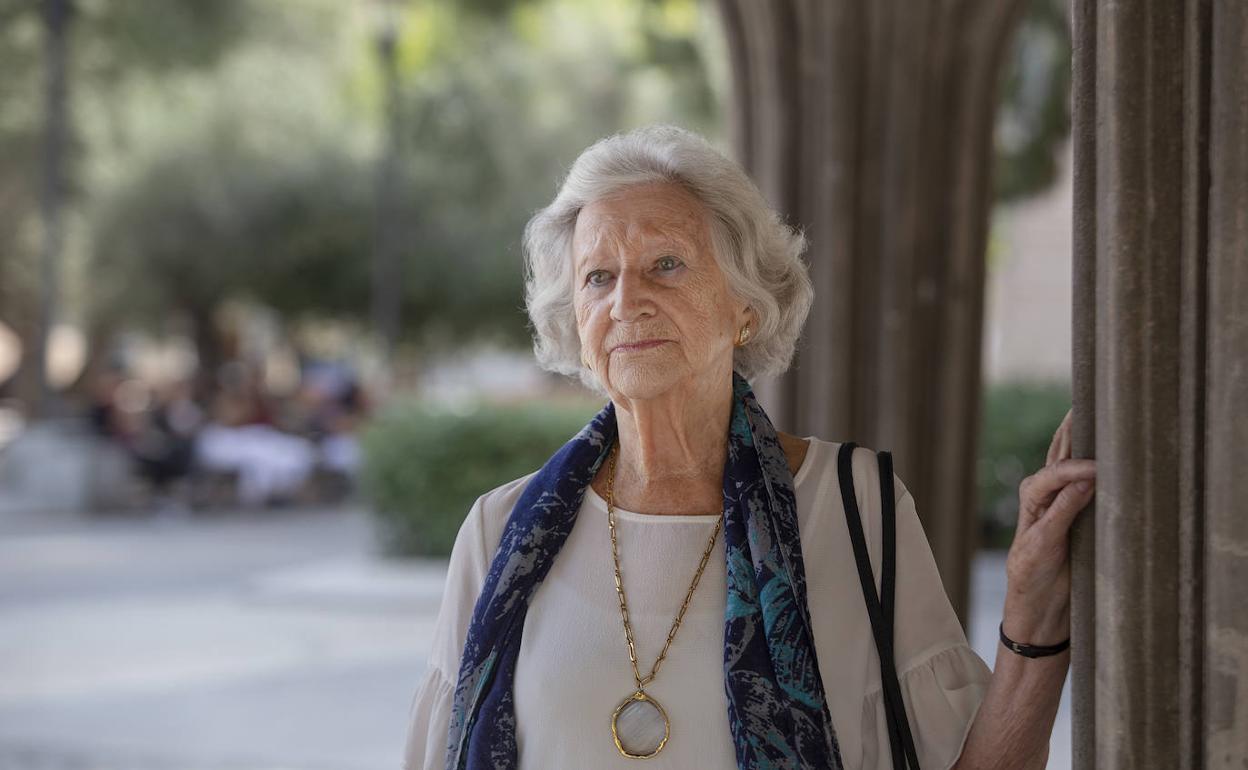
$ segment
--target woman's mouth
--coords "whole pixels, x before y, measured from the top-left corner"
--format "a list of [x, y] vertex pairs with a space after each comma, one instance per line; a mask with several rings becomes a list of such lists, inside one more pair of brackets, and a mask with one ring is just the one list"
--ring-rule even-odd
[[634, 351], [643, 350], [659, 346], [668, 342], [668, 340], [654, 339], [617, 346], [613, 351]]

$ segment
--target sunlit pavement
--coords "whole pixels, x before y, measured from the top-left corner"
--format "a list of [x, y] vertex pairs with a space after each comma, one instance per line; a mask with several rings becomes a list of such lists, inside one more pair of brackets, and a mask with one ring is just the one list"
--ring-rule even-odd
[[[399, 767], [409, 702], [420, 677], [444, 579], [445, 562], [378, 559], [369, 518], [358, 510], [278, 510], [203, 519], [170, 518], [158, 521], [86, 520], [71, 516], [21, 516], [0, 511], [0, 770], [394, 770]], [[1004, 558], [987, 554], [976, 561], [972, 643], [991, 666], [995, 656], [996, 630], [1003, 594]], [[1065, 769], [1069, 748], [1068, 705], [1064, 696], [1049, 767]]]

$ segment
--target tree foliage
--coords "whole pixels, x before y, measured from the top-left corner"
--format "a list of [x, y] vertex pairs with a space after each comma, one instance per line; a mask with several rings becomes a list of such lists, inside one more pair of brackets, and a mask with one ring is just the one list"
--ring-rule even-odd
[[1068, 16], [1070, 0], [1030, 0], [1007, 62], [1000, 110], [997, 121], [995, 179], [996, 196], [999, 201], [1009, 201], [1042, 191], [1054, 183], [1058, 169], [1057, 155], [1070, 132], [1070, 108], [1071, 46]]
[[[65, 197], [61, 228], [69, 247], [65, 265], [72, 270], [81, 263], [83, 246], [92, 236], [81, 227], [84, 199], [92, 193], [87, 166], [107, 152], [99, 135], [116, 127], [122, 117], [112, 110], [120, 95], [136, 81], [156, 73], [165, 78], [212, 66], [251, 33], [270, 27], [276, 17], [269, 6], [257, 0], [206, 3], [193, 0], [74, 0], [66, 4], [64, 64], [69, 122], [65, 146], [59, 148], [61, 188]], [[40, 169], [49, 132], [46, 120], [49, 56], [44, 12], [48, 4], [29, 0], [0, 0], [0, 127], [0, 320], [15, 326], [23, 334], [33, 333], [42, 280], [37, 257], [45, 234], [39, 221], [40, 199], [46, 184]], [[72, 280], [66, 283], [68, 304], [75, 304]], [[74, 317], [80, 315], [71, 310], [60, 315]]]
[[[715, 21], [699, 0], [427, 0], [392, 3], [398, 83], [398, 134], [393, 155], [386, 155], [387, 82], [376, 53], [384, 3], [151, 0], [76, 0], [70, 53], [77, 232], [70, 245], [85, 257], [87, 319], [154, 326], [190, 307], [203, 314], [229, 297], [250, 296], [291, 319], [335, 317], [367, 322], [382, 164], [397, 194], [390, 225], [402, 260], [403, 334], [410, 341], [446, 345], [485, 335], [523, 344], [528, 338], [522, 306], [520, 239], [526, 219], [552, 196], [561, 175], [580, 150], [605, 134], [655, 120], [679, 122], [718, 139], [726, 67]], [[36, 168], [41, 121], [41, 31], [37, 3], [0, 0], [0, 99], [0, 318], [9, 299], [35, 296]], [[1053, 178], [1055, 148], [1066, 134], [1069, 44], [1063, 0], [1033, 0], [1004, 87], [997, 168], [999, 196], [1007, 198], [1044, 188]]]
[[[440, 346], [483, 335], [519, 343], [528, 339], [522, 305], [520, 239], [526, 219], [552, 196], [560, 173], [583, 147], [603, 135], [650, 120], [676, 120], [707, 131], [715, 121], [715, 101], [696, 42], [697, 4], [691, 1], [637, 4], [618, 0], [590, 8], [571, 2], [522, 2], [487, 13], [437, 1], [406, 6], [398, 21], [399, 133], [393, 156], [385, 155], [385, 84], [369, 22], [359, 22], [340, 51], [326, 51], [322, 40], [256, 41], [238, 48], [211, 70], [178, 81], [176, 98], [158, 81], [131, 97], [130, 115], [151, 114], [151, 104], [177, 102], [180, 114], [159, 116], [159, 134], [124, 153], [125, 162], [100, 166], [107, 192], [93, 209], [96, 300], [101, 312], [152, 325], [181, 305], [202, 307], [239, 294], [253, 297], [291, 318], [333, 316], [367, 320], [380, 164], [388, 164], [398, 198], [391, 226], [401, 254], [404, 335], [411, 340]], [[629, 24], [603, 25], [599, 12], [606, 10]], [[264, 79], [299, 81], [275, 90]]]

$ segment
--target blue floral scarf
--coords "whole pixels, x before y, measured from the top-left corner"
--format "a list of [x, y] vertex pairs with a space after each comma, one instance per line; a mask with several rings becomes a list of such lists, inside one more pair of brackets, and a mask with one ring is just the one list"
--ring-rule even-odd
[[[724, 685], [728, 700], [728, 717], [739, 769], [841, 770], [842, 762], [817, 663], [808, 607], [792, 475], [773, 426], [743, 376], [733, 371], [734, 394], [724, 475], [724, 532], [728, 588], [724, 632]], [[475, 608], [464, 646], [447, 739], [447, 770], [514, 770], [518, 765], [513, 690], [515, 668], [527, 607], [575, 524], [586, 486], [595, 476], [618, 435], [614, 404], [610, 402], [533, 476], [511, 512]]]

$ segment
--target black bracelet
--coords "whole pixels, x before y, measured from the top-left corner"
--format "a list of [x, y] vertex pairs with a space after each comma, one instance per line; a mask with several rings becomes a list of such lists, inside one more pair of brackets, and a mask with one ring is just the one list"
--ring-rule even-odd
[[1007, 649], [1020, 655], [1031, 658], [1043, 657], [1057, 654], [1069, 648], [1070, 644], [1069, 638], [1059, 644], [1044, 646], [1021, 644], [1010, 639], [1005, 635], [1002, 622], [999, 627], [1000, 639]]

